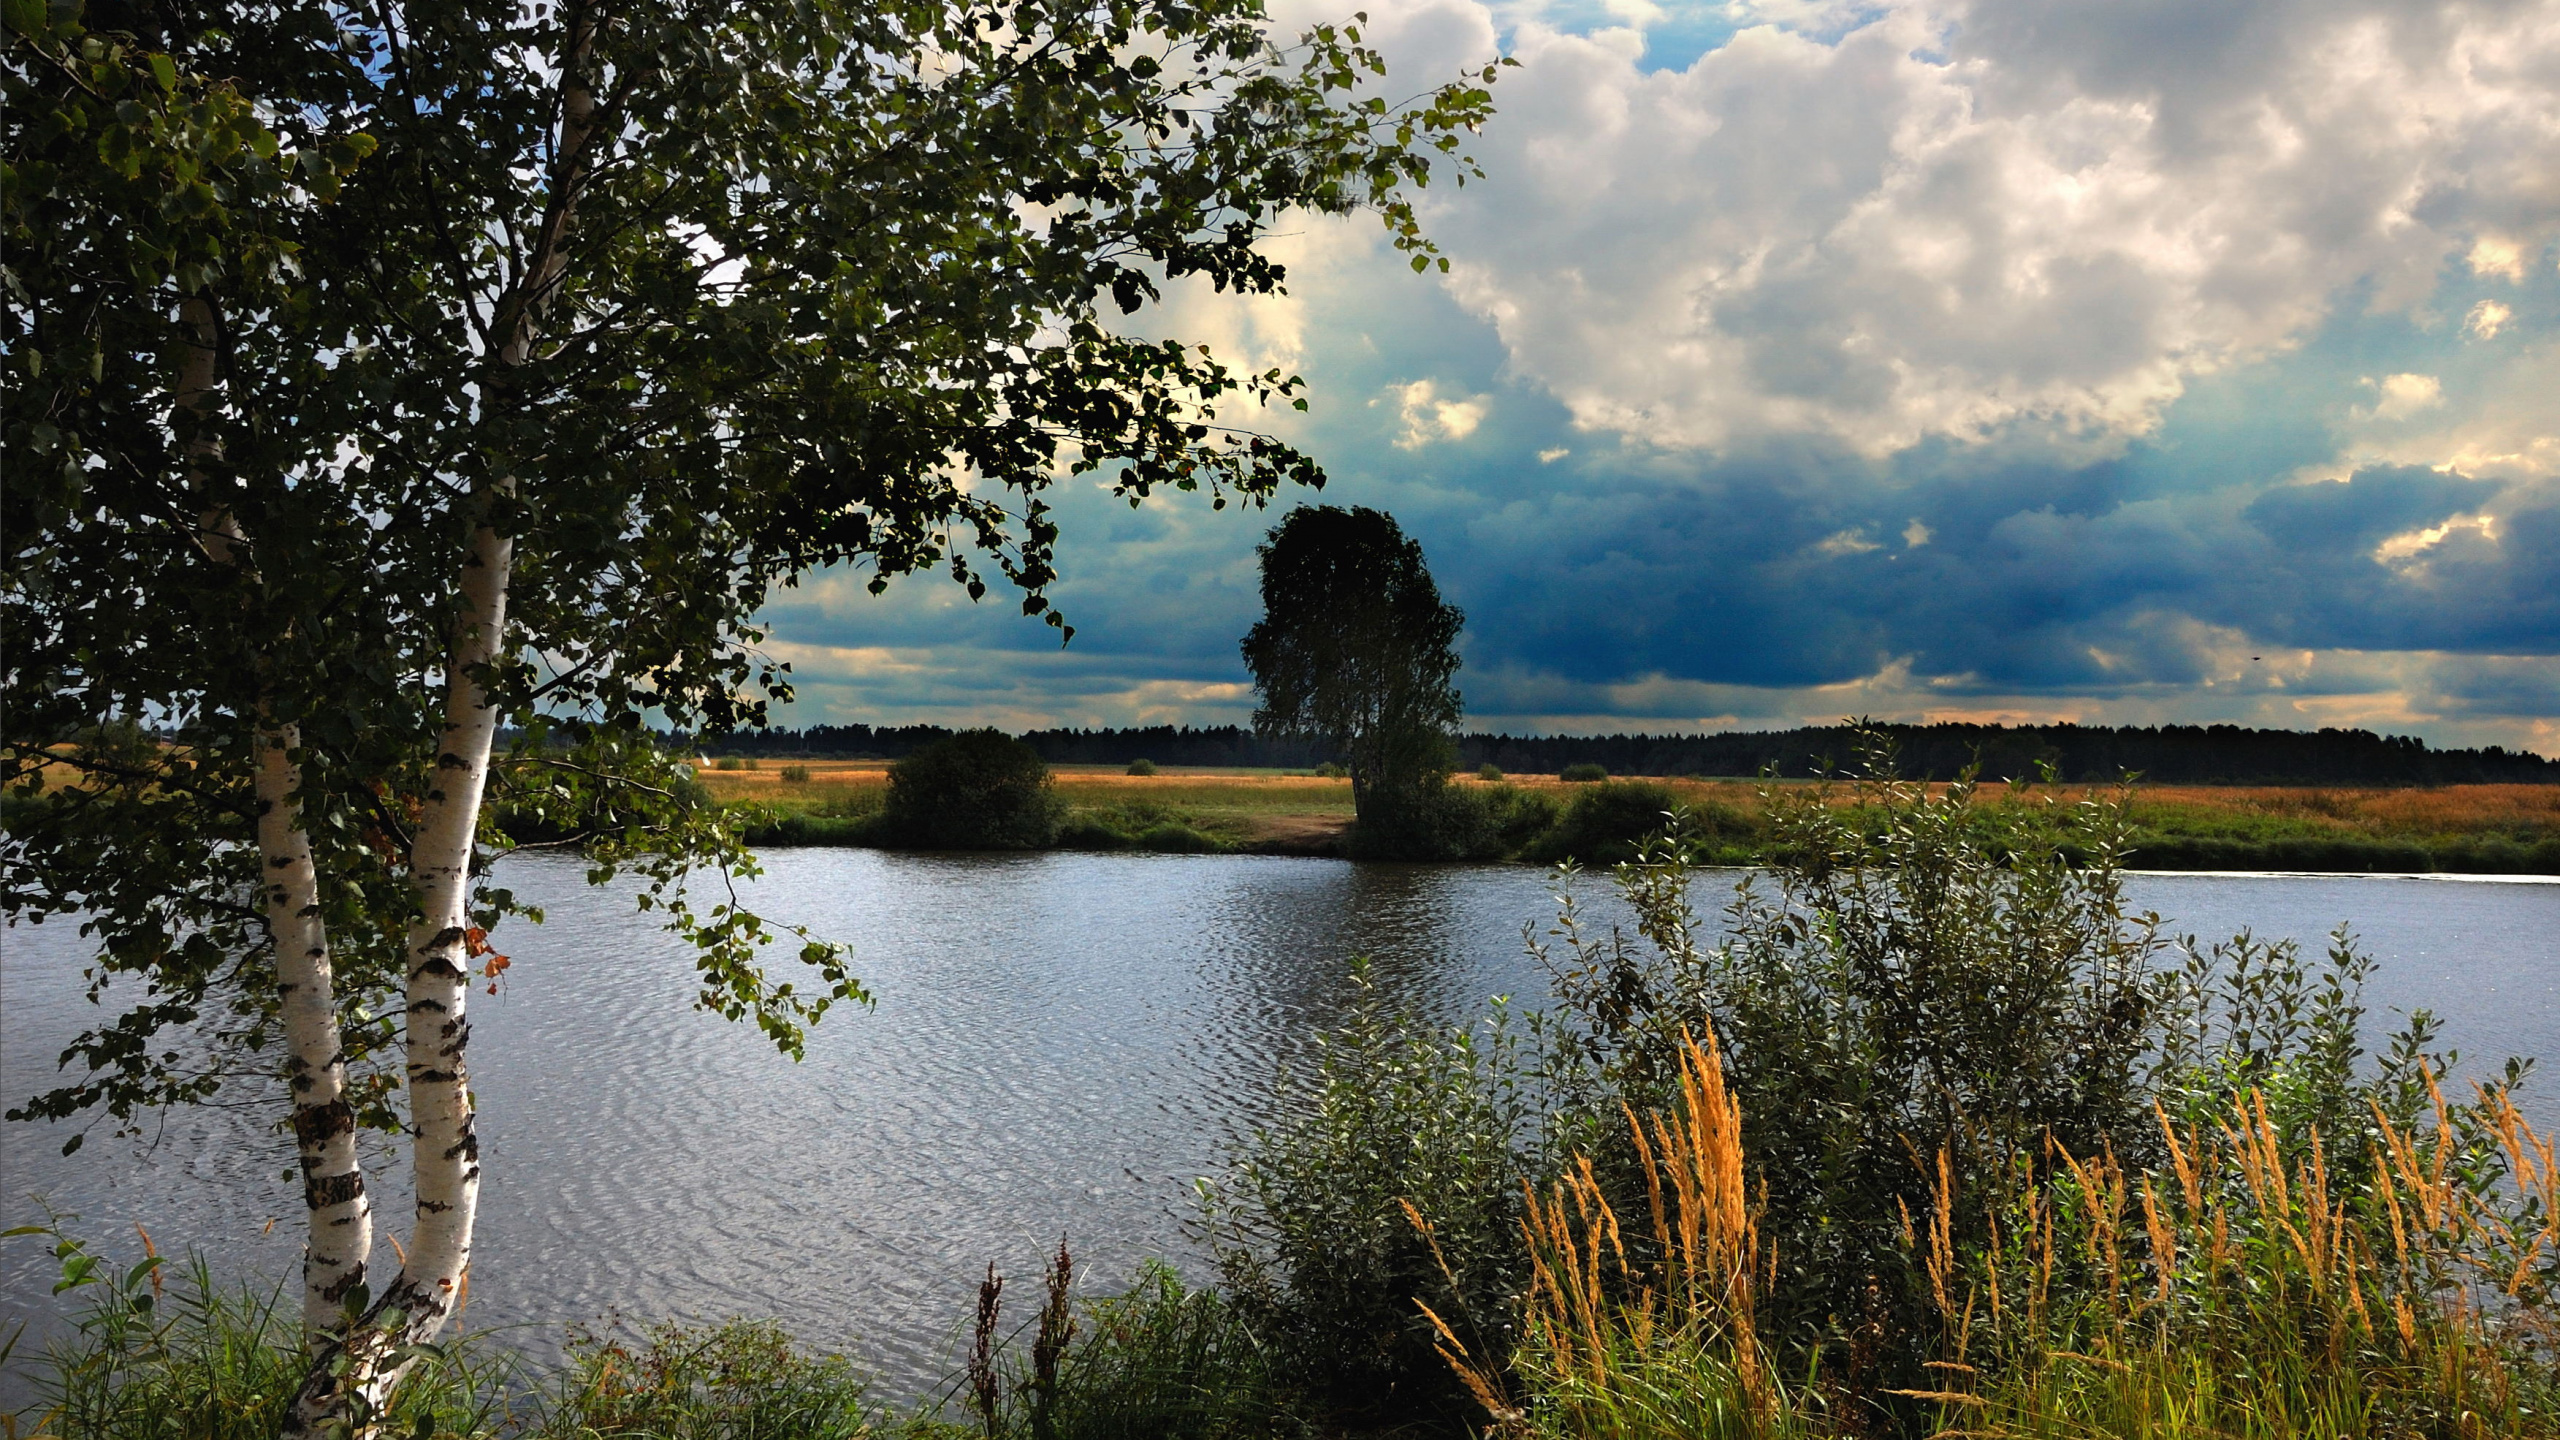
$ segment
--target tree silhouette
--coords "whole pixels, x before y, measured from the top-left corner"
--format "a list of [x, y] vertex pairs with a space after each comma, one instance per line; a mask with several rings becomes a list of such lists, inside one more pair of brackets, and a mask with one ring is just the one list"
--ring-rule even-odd
[[1420, 550], [1389, 515], [1375, 509], [1322, 506], [1292, 510], [1259, 547], [1265, 616], [1241, 642], [1260, 699], [1254, 726], [1264, 734], [1308, 738], [1329, 745], [1350, 769], [1358, 824], [1369, 849], [1380, 854], [1428, 851], [1428, 814], [1454, 761], [1453, 733], [1462, 715], [1461, 697], [1453, 682], [1461, 663], [1453, 647], [1465, 620], [1461, 610], [1443, 601]]

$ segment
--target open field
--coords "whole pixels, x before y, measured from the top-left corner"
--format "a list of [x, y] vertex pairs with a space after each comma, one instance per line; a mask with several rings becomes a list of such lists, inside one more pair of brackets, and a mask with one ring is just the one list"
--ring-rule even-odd
[[[2269, 870], [2560, 874], [2560, 785], [2480, 784], [2423, 788], [2143, 786], [2134, 791], [2135, 868], [2182, 870]], [[1119, 766], [1055, 766], [1055, 789], [1068, 808], [1069, 844], [1336, 854], [1354, 815], [1350, 782], [1299, 771], [1167, 766], [1152, 776], [1130, 776]], [[889, 761], [766, 761], [700, 768], [698, 779], [722, 802], [756, 805], [772, 818], [750, 832], [759, 844], [844, 843], [854, 823], [879, 811], [887, 794]], [[1718, 817], [1717, 860], [1739, 864], [1757, 859], [1764, 783], [1755, 779], [1635, 778], [1666, 791], [1674, 802]], [[2065, 785], [1988, 789], [1995, 803], [2041, 804], [2113, 794], [2111, 787]], [[1594, 787], [1549, 775], [1510, 774], [1499, 784], [1548, 797], [1562, 810]], [[42, 778], [61, 783], [64, 767], [46, 766]], [[1461, 774], [1459, 786], [1490, 783]], [[1781, 781], [1790, 790], [1812, 782]]]
[[[2169, 786], [2141, 787], [2134, 794], [2137, 869], [2290, 869], [2355, 872], [2444, 871], [2560, 873], [2560, 786], [2464, 785], [2421, 789]], [[1167, 767], [1154, 776], [1129, 776], [1116, 767], [1063, 765], [1055, 771], [1057, 793], [1068, 805], [1071, 830], [1080, 817], [1127, 835], [1165, 824], [1221, 848], [1328, 854], [1353, 818], [1350, 782], [1298, 772]], [[705, 769], [699, 777], [722, 800], [758, 804], [783, 817], [850, 818], [875, 812], [886, 798], [887, 762], [765, 762], [755, 769]], [[1736, 779], [1652, 779], [1678, 803], [1721, 816], [1727, 840], [1719, 859], [1751, 860], [1762, 807], [1762, 783]], [[1592, 786], [1543, 775], [1513, 774], [1500, 783], [1569, 804]], [[2003, 792], [2028, 805], [2112, 794], [2107, 787], [2068, 785]], [[819, 830], [765, 834], [768, 844], [821, 837]], [[1460, 775], [1462, 786], [1488, 783]]]

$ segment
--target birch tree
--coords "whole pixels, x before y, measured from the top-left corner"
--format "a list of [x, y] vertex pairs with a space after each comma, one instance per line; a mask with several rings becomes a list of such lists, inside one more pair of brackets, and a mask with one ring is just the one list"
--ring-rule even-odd
[[1256, 732], [1318, 740], [1348, 763], [1358, 824], [1383, 853], [1426, 859], [1442, 846], [1433, 811], [1445, 807], [1445, 783], [1455, 758], [1455, 732], [1463, 713], [1456, 642], [1464, 623], [1463, 612], [1443, 600], [1419, 545], [1386, 513], [1363, 507], [1303, 506], [1289, 512], [1258, 548], [1265, 613], [1239, 644], [1256, 686]]
[[[1409, 199], [1489, 111], [1491, 68], [1397, 105], [1378, 97], [1379, 61], [1349, 24], [1277, 44], [1256, 0], [984, 3], [545, 3], [152, 5], [92, 25], [75, 4], [7, 0], [5, 624], [9, 912], [79, 923], [97, 946], [92, 991], [112, 1015], [65, 1052], [66, 1083], [10, 1114], [132, 1121], [170, 1103], [258, 1103], [282, 1083], [309, 1216], [303, 1304], [312, 1361], [295, 1428], [365, 1431], [415, 1349], [445, 1325], [468, 1274], [481, 1167], [469, 1093], [469, 994], [505, 969], [490, 933], [526, 909], [490, 879], [490, 860], [523, 844], [576, 846], [599, 883], [627, 873], [696, 957], [702, 1005], [756, 1024], [787, 1053], [830, 1004], [864, 998], [840, 949], [802, 934], [797, 971], [762, 966], [776, 929], [688, 875], [752, 871], [734, 829], [651, 741], [647, 719], [708, 731], [753, 724], [790, 689], [753, 619], [771, 587], [819, 565], [863, 567], [872, 583], [939, 570], [977, 597], [1002, 582], [1048, 624], [1057, 532], [1044, 492], [1094, 472], [1134, 504], [1166, 488], [1255, 504], [1318, 467], [1248, 424], [1259, 406], [1303, 403], [1296, 376], [1232, 371], [1201, 347], [1138, 333], [1165, 276], [1268, 292], [1286, 278], [1261, 243], [1288, 211], [1372, 209], [1419, 269], [1433, 260]], [[358, 1132], [404, 1134], [417, 1205], [401, 1261], [377, 1265]]]

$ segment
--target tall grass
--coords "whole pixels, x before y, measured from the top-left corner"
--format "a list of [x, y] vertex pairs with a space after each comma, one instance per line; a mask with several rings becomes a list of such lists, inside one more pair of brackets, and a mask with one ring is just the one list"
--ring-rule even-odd
[[1711, 1040], [1684, 1042], [1676, 1110], [1625, 1117], [1646, 1181], [1646, 1215], [1624, 1225], [1587, 1157], [1582, 1157], [1543, 1193], [1528, 1192], [1521, 1229], [1531, 1258], [1530, 1282], [1521, 1301], [1521, 1343], [1509, 1356], [1480, 1354], [1432, 1311], [1442, 1356], [1503, 1431], [1525, 1436], [1568, 1436], [1583, 1440], [1769, 1440], [1821, 1433], [1812, 1407], [1789, 1394], [1758, 1331], [1755, 1306], [1770, 1272], [1745, 1171], [1741, 1110], [1725, 1083], [1721, 1058]]
[[1940, 1397], [1942, 1425], [2000, 1436], [2256, 1437], [2560, 1435], [2552, 1368], [2560, 1322], [2552, 1286], [2560, 1265], [2560, 1194], [2550, 1144], [2521, 1117], [2504, 1087], [2486, 1087], [2460, 1107], [2434, 1092], [2429, 1120], [2402, 1125], [2376, 1106], [2363, 1182], [2345, 1184], [2316, 1127], [2287, 1133], [2259, 1091], [2238, 1095], [2214, 1123], [2182, 1126], [2159, 1114], [2168, 1164], [2130, 1176], [2109, 1157], [2052, 1156], [2052, 1171], [1997, 1245], [1966, 1261], [1933, 1235], [1922, 1241], [1947, 1328], [1949, 1393]]
[[[2166, 1163], [2141, 1173], [2053, 1147], [1987, 1246], [1968, 1252], [1952, 1224], [1964, 1178], [1942, 1150], [1933, 1160], [1934, 1201], [1905, 1222], [1904, 1239], [1934, 1295], [1942, 1330], [1930, 1388], [1894, 1392], [1921, 1407], [1911, 1432], [1954, 1440], [2336, 1440], [2559, 1435], [2560, 1163], [2501, 1086], [2458, 1105], [2431, 1088], [2431, 1115], [2407, 1125], [2374, 1106], [2364, 1183], [2344, 1184], [2316, 1126], [2287, 1131], [2259, 1091], [2234, 1096], [2222, 1117], [2183, 1126], [2156, 1111]], [[1873, 1434], [1895, 1417], [1847, 1403], [1809, 1374], [1792, 1386], [1776, 1370], [1756, 1324], [1756, 1300], [1771, 1273], [1743, 1141], [1742, 1113], [1712, 1042], [1687, 1041], [1676, 1109], [1625, 1119], [1646, 1176], [1646, 1213], [1624, 1220], [1585, 1159], [1528, 1202], [1521, 1232], [1534, 1261], [1518, 1346], [1509, 1355], [1485, 1355], [1442, 1325], [1439, 1351], [1505, 1435], [1540, 1440], [1769, 1440]]]
[[[1073, 1264], [1062, 1242], [1032, 1321], [1008, 1331], [994, 1275], [982, 1296], [975, 1350], [948, 1403], [899, 1408], [874, 1399], [866, 1373], [845, 1357], [802, 1348], [775, 1322], [742, 1321], [573, 1330], [565, 1362], [541, 1371], [485, 1331], [425, 1347], [383, 1414], [359, 1419], [368, 1440], [883, 1440], [1274, 1440], [1299, 1431], [1262, 1341], [1236, 1305], [1216, 1291], [1190, 1289], [1166, 1266], [1148, 1266], [1127, 1291], [1083, 1300], [1072, 1294]], [[166, 1268], [156, 1255], [124, 1268], [53, 1226], [34, 1231], [53, 1241], [66, 1288], [81, 1301], [72, 1330], [31, 1360], [39, 1400], [21, 1415], [0, 1415], [0, 1436], [18, 1440], [273, 1440], [306, 1369], [298, 1307], [285, 1304], [283, 1287], [222, 1286], [200, 1260]]]
[[773, 1322], [733, 1321], [709, 1326], [654, 1325], [635, 1338], [593, 1333], [578, 1336], [567, 1366], [522, 1398], [508, 1434], [527, 1440], [851, 1440], [880, 1433], [880, 1418], [867, 1399], [867, 1379], [842, 1356], [807, 1353]]
[[[285, 1304], [283, 1287], [219, 1283], [201, 1257], [170, 1267], [143, 1236], [146, 1258], [131, 1267], [117, 1266], [56, 1225], [9, 1232], [50, 1236], [63, 1275], [55, 1293], [73, 1292], [84, 1301], [71, 1333], [32, 1365], [38, 1402], [23, 1416], [0, 1417], [5, 1433], [76, 1440], [271, 1440], [280, 1432], [291, 1400], [306, 1372], [299, 1306]], [[467, 1342], [421, 1348], [419, 1360], [376, 1423], [391, 1434], [475, 1436], [493, 1434], [505, 1423], [517, 1367], [502, 1350]]]

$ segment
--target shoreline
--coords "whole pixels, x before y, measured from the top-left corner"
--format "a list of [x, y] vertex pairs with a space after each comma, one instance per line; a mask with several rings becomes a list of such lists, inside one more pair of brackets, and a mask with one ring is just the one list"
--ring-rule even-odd
[[[2133, 790], [2134, 847], [2126, 857], [2129, 872], [2234, 874], [2560, 878], [2560, 786], [2472, 785], [2417, 788], [2162, 785]], [[1151, 775], [1128, 775], [1118, 766], [1054, 766], [1054, 789], [1067, 815], [1057, 849], [1094, 852], [1223, 853], [1340, 858], [1353, 817], [1349, 781], [1300, 772], [1168, 766]], [[886, 798], [888, 761], [729, 762], [697, 770], [697, 777], [721, 803], [761, 813], [746, 831], [750, 845], [776, 848], [833, 845], [879, 848], [868, 825]], [[1495, 780], [1460, 774], [1450, 782], [1459, 787], [1509, 787], [1569, 812], [1582, 799], [1648, 787], [1653, 799], [1687, 807], [1702, 820], [1703, 863], [1746, 866], [1768, 863], [1759, 781], [1694, 777], [1619, 777], [1603, 782], [1568, 782], [1551, 775], [1511, 775]], [[1983, 786], [1988, 805], [2064, 805], [2117, 794], [2114, 785]], [[1572, 851], [1572, 841], [1552, 834], [1498, 860], [1549, 863]], [[1582, 860], [1597, 865], [1621, 858], [1627, 835]]]

